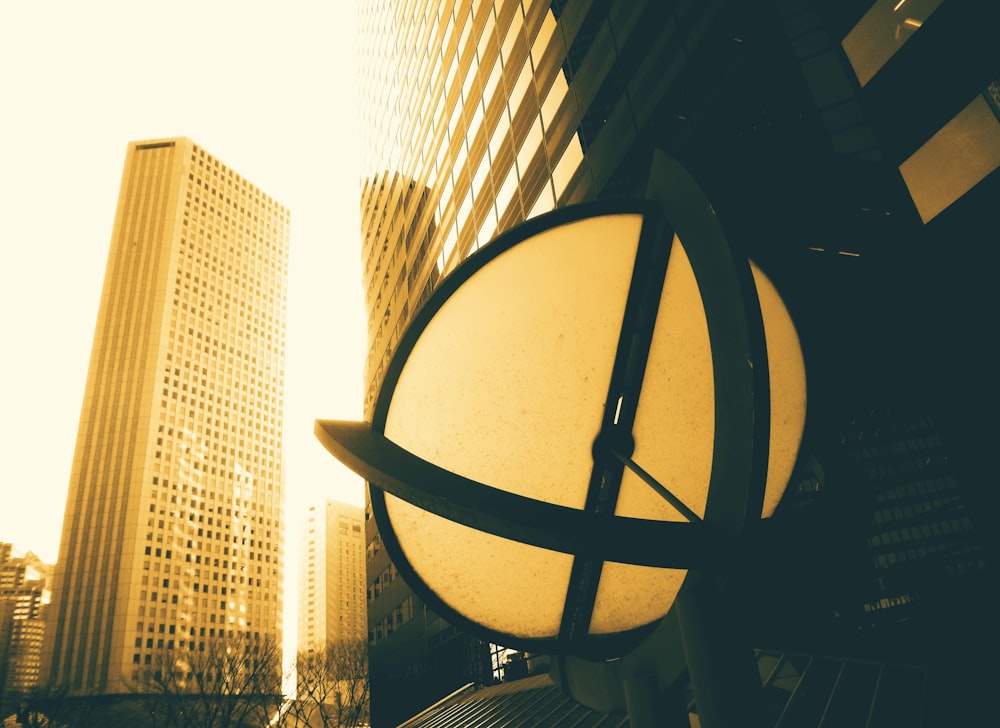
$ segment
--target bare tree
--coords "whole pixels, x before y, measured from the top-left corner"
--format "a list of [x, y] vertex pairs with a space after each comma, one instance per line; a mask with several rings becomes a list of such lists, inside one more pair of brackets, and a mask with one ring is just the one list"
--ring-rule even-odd
[[290, 707], [297, 725], [321, 726], [325, 728], [352, 728], [368, 725], [369, 719], [370, 682], [369, 678], [367, 644], [362, 640], [329, 642], [323, 650], [298, 653], [295, 664], [297, 676], [297, 697]]
[[134, 707], [123, 702], [116, 696], [105, 695], [97, 686], [83, 694], [71, 696], [67, 686], [44, 684], [35, 687], [20, 698], [16, 715], [18, 723], [26, 728], [114, 728], [134, 725], [144, 716], [136, 714]]
[[61, 728], [67, 724], [67, 697], [68, 691], [65, 686], [54, 687], [47, 685], [40, 685], [19, 698], [16, 715], [18, 723], [29, 728], [42, 728], [47, 725], [53, 728]]
[[142, 698], [148, 717], [149, 725], [159, 728], [235, 728], [267, 726], [278, 712], [282, 702], [281, 685], [281, 649], [276, 639], [268, 636], [258, 637], [247, 634], [207, 642], [203, 651], [164, 650], [154, 655], [152, 663], [135, 676], [134, 690]]

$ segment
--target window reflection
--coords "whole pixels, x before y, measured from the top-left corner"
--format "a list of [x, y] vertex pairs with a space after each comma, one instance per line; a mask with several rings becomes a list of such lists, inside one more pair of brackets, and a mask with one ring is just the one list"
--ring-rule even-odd
[[472, 209], [473, 201], [473, 196], [471, 188], [464, 198], [459, 209], [456, 220], [459, 226], [464, 227], [465, 223], [468, 219]]
[[464, 18], [462, 21], [462, 31], [458, 46], [458, 56], [462, 55], [465, 51], [465, 47], [472, 30], [473, 23], [471, 10], [470, 10], [464, 14]]
[[493, 5], [489, 2], [489, 7], [485, 9], [487, 16], [484, 29], [480, 36], [480, 40], [477, 49], [481, 61], [485, 56], [485, 51], [491, 39], [493, 38], [496, 24]]
[[440, 265], [441, 270], [446, 270], [448, 262], [457, 244], [457, 232], [455, 224], [449, 226], [447, 234], [443, 244]]
[[530, 219], [555, 209], [555, 200], [552, 189], [551, 184], [547, 181], [535, 203], [527, 217]]
[[497, 220], [494, 207], [490, 206], [486, 212], [485, 217], [480, 226], [476, 236], [476, 248], [484, 246], [490, 242], [497, 228]]
[[546, 129], [550, 129], [552, 127], [557, 110], [568, 93], [569, 88], [565, 78], [564, 73], [560, 72], [556, 76], [544, 101], [541, 106], [541, 114], [543, 123]]
[[521, 36], [521, 32], [523, 28], [524, 20], [521, 7], [518, 5], [514, 12], [511, 22], [502, 44], [501, 51], [501, 55], [504, 63], [509, 63], [512, 50], [517, 41]]
[[483, 99], [487, 102], [493, 98], [500, 81], [502, 72], [502, 65], [499, 56], [495, 62], [484, 86]]
[[1000, 91], [994, 82], [985, 93], [977, 97], [900, 166], [900, 172], [923, 221], [928, 222], [1000, 166], [1000, 125], [996, 111], [991, 102], [994, 94], [1000, 98]]
[[496, 204], [498, 215], [502, 217], [508, 206], [513, 198], [517, 188], [518, 180], [516, 167], [512, 165], [504, 180], [497, 191]]
[[482, 124], [484, 115], [482, 102], [477, 94], [473, 107], [473, 114], [469, 124], [468, 135], [468, 139], [471, 141], [478, 134]]
[[480, 96], [480, 89], [476, 75], [478, 68], [478, 61], [474, 58], [466, 74], [462, 89], [462, 98], [468, 99]]
[[490, 162], [488, 154], [484, 154], [474, 174], [472, 182], [472, 188], [475, 193], [477, 198], [484, 192], [488, 193], [492, 190], [483, 190], [490, 167]]
[[878, 0], [843, 40], [842, 46], [854, 70], [860, 84], [864, 86], [912, 36], [941, 4], [942, 0]]
[[446, 50], [452, 38], [455, 28], [455, 21], [453, 9], [450, 8], [447, 10], [448, 18], [447, 26], [443, 38], [441, 46], [442, 50]]
[[509, 107], [514, 114], [520, 107], [532, 83], [531, 66], [527, 58], [522, 66], [511, 91]]
[[461, 170], [465, 163], [467, 155], [467, 147], [465, 139], [463, 137], [459, 142], [457, 151], [452, 168], [457, 176]]
[[556, 199], [560, 198], [583, 159], [583, 153], [578, 135], [574, 134], [571, 138], [569, 144], [558, 163], [553, 170], [552, 178]]
[[492, 159], [496, 160], [500, 148], [506, 135], [510, 128], [510, 121], [506, 108], [501, 110], [496, 129], [491, 137], [489, 145], [489, 151]]
[[445, 94], [449, 93], [453, 85], [458, 68], [458, 59], [456, 55], [452, 60], [449, 66], [445, 82]]
[[556, 30], [556, 21], [551, 11], [547, 11], [534, 41], [531, 46], [531, 56], [536, 66], [538, 65], [546, 50], [549, 46], [551, 40]]
[[531, 159], [542, 144], [543, 136], [543, 132], [540, 118], [537, 115], [528, 131], [527, 136], [518, 151], [517, 158], [517, 163], [523, 177], [527, 169]]

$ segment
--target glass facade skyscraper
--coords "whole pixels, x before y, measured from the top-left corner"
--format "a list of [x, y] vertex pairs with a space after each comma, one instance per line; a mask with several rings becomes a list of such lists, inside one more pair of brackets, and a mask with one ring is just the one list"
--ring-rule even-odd
[[164, 654], [199, 654], [220, 638], [274, 639], [280, 646], [283, 566], [283, 476], [282, 434], [289, 215], [281, 205], [187, 138], [133, 142], [128, 144], [77, 440], [45, 639], [49, 683], [83, 695], [129, 692], [135, 674]]
[[362, 226], [365, 236], [365, 288], [370, 312], [369, 405], [384, 362], [423, 292], [472, 251], [524, 219], [553, 209], [583, 161], [566, 75], [562, 67], [566, 42], [548, 3], [427, 3], [363, 4], [361, 23], [363, 54], [361, 58], [362, 81], [369, 112], [362, 126], [369, 134], [365, 167], [372, 175], [363, 188]]
[[[409, 3], [361, 3], [362, 91], [367, 112], [362, 127], [368, 131], [362, 199], [364, 287], [369, 314], [366, 409], [370, 410], [386, 366], [405, 326], [442, 276], [495, 235], [529, 218], [551, 210], [574, 189], [592, 188], [577, 128], [579, 112], [563, 66], [566, 54], [565, 30], [557, 21], [557, 10], [545, 2]], [[489, 681], [493, 673], [488, 646], [457, 631], [431, 612], [401, 582], [382, 548], [372, 520], [368, 525], [369, 628], [374, 722], [390, 693], [399, 719], [420, 708], [420, 701], [469, 680]]]

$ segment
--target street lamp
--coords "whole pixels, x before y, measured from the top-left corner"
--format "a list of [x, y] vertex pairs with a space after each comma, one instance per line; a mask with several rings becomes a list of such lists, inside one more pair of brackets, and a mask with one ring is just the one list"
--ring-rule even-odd
[[316, 435], [335, 456], [369, 481], [372, 508], [385, 546], [405, 581], [449, 622], [507, 646], [600, 663], [625, 657], [655, 632], [693, 570], [697, 574], [723, 574], [752, 523], [774, 511], [793, 467], [805, 419], [805, 374], [795, 328], [776, 290], [760, 271], [732, 253], [710, 205], [689, 175], [674, 160], [658, 156], [649, 200], [593, 203], [556, 210], [509, 231], [467, 259], [440, 285], [409, 326], [391, 360], [370, 423], [317, 421]]

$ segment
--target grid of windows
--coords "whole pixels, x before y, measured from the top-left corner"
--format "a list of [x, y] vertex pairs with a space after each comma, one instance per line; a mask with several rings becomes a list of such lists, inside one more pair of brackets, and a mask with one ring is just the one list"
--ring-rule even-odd
[[[585, 161], [576, 125], [579, 114], [562, 65], [566, 55], [564, 34], [547, 2], [484, 0], [473, 2], [413, 2], [396, 5], [364, 4], [362, 11], [362, 87], [369, 114], [362, 127], [370, 130], [365, 168], [378, 171], [364, 183], [362, 195], [362, 228], [365, 235], [364, 280], [369, 317], [368, 404], [372, 403], [381, 372], [411, 314], [443, 273], [504, 230], [553, 208]], [[399, 84], [401, 69], [417, 69], [420, 83]]]
[[[719, 8], [718, 4], [565, 2], [545, 0], [408, 0], [397, 3], [364, 2], [360, 10], [360, 84], [366, 142], [362, 162], [368, 176], [362, 184], [363, 285], [369, 314], [366, 407], [371, 408], [386, 365], [406, 325], [441, 277], [500, 233], [560, 205], [629, 192], [632, 174], [621, 169], [639, 135], [654, 119]], [[682, 125], [686, 117], [682, 98], [672, 112]], [[738, 47], [740, 38], [727, 38], [728, 43]]]
[[319, 649], [327, 643], [340, 640], [363, 640], [366, 629], [366, 608], [364, 596], [365, 574], [365, 553], [362, 507], [327, 500], [322, 507], [311, 506], [307, 515], [299, 589], [298, 650], [310, 651]]
[[[54, 609], [52, 646], [54, 677], [70, 676], [75, 690], [121, 691], [137, 665], [152, 664], [159, 650], [205, 651], [206, 642], [219, 637], [280, 638], [283, 552], [282, 424], [289, 233], [289, 214], [283, 207], [188, 139], [129, 145], [79, 438], [55, 589], [67, 595]], [[115, 604], [98, 619], [76, 605], [102, 600]], [[114, 496], [108, 499], [86, 498], [95, 481]], [[100, 650], [95, 661], [88, 656], [110, 630], [110, 650]], [[97, 550], [86, 530], [101, 523]], [[114, 563], [111, 579], [99, 575]], [[110, 476], [108, 462], [120, 463]]]
[[[172, 260], [175, 276], [164, 365], [148, 509], [145, 555], [141, 585], [139, 616], [167, 614], [167, 634], [178, 639], [145, 639], [145, 647], [205, 650], [204, 638], [234, 631], [275, 633], [280, 589], [280, 523], [281, 423], [287, 268], [288, 212], [200, 148], [193, 147], [188, 159], [181, 236]], [[136, 653], [132, 662], [149, 662], [150, 654]], [[140, 621], [137, 625], [136, 648], [142, 642]]]
[[943, 578], [985, 571], [986, 560], [961, 488], [954, 464], [934, 418], [928, 415], [912, 415], [887, 407], [871, 409], [865, 416], [856, 417], [852, 428], [843, 435], [841, 443], [867, 480], [873, 502], [866, 540], [869, 557], [877, 575], [878, 588], [863, 606], [865, 613], [882, 612], [914, 603], [921, 599], [923, 588]]

